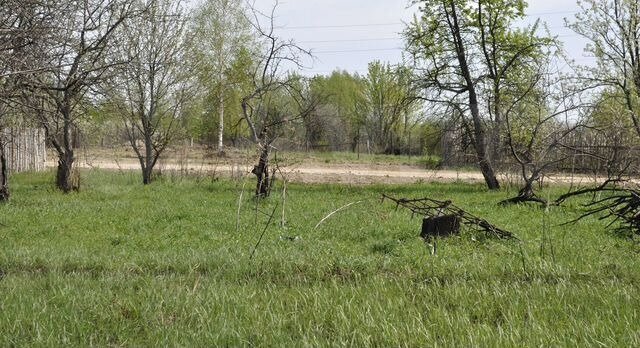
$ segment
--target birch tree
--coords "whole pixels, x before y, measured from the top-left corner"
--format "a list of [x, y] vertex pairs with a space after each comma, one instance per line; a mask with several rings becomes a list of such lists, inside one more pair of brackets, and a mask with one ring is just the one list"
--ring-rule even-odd
[[242, 59], [241, 54], [250, 50], [249, 45], [252, 41], [251, 27], [247, 17], [246, 8], [243, 0], [206, 0], [197, 10], [194, 17], [195, 21], [194, 36], [198, 44], [195, 48], [201, 81], [209, 87], [213, 84], [216, 95], [218, 124], [217, 137], [217, 149], [219, 154], [224, 154], [225, 112], [226, 99], [230, 96], [232, 90], [239, 86], [241, 77], [234, 73], [233, 65], [236, 59]]

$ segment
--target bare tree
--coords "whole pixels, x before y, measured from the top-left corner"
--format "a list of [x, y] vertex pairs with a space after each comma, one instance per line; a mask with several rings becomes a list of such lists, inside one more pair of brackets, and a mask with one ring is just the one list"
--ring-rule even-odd
[[47, 59], [42, 62], [46, 68], [45, 73], [32, 75], [24, 92], [24, 96], [38, 121], [44, 128], [49, 142], [53, 145], [58, 157], [58, 163], [56, 179], [56, 186], [65, 193], [79, 188], [73, 174], [74, 157], [73, 132], [77, 130], [78, 120], [83, 116], [82, 107], [88, 102], [96, 86], [104, 80], [106, 74], [114, 64], [105, 60], [113, 51], [112, 39], [125, 21], [133, 15], [130, 0], [90, 0], [80, 1], [66, 0], [57, 2], [57, 15], [55, 19], [55, 35], [41, 42]]
[[275, 34], [275, 12], [278, 6], [278, 1], [276, 1], [269, 14], [264, 14], [252, 6], [251, 11], [251, 23], [257, 34], [262, 50], [258, 55], [251, 75], [252, 85], [251, 92], [242, 98], [242, 104], [243, 118], [246, 122], [250, 130], [252, 139], [257, 145], [259, 153], [258, 165], [254, 166], [253, 173], [257, 176], [256, 196], [268, 196], [271, 188], [271, 178], [269, 163], [273, 142], [282, 134], [284, 125], [304, 117], [314, 109], [317, 103], [307, 97], [304, 92], [300, 76], [284, 72], [287, 66], [295, 68], [302, 67], [304, 57], [310, 57], [311, 53], [298, 46], [292, 41], [284, 41]]
[[505, 121], [505, 133], [507, 145], [512, 158], [517, 164], [522, 181], [522, 186], [517, 196], [500, 202], [504, 205], [531, 202], [536, 202], [544, 205], [548, 204], [547, 200], [535, 194], [534, 184], [541, 182], [543, 176], [550, 168], [567, 160], [571, 154], [563, 152], [565, 138], [575, 131], [584, 126], [581, 113], [587, 105], [581, 101], [579, 93], [569, 88], [570, 82], [567, 78], [561, 76], [553, 60], [548, 58], [539, 58], [534, 65], [520, 70], [520, 80], [504, 90], [501, 111]]
[[576, 17], [574, 22], [567, 23], [575, 32], [590, 41], [586, 51], [596, 58], [597, 64], [579, 69], [582, 78], [590, 89], [605, 86], [613, 87], [624, 96], [624, 104], [627, 109], [627, 113], [633, 124], [633, 128], [638, 136], [640, 136], [640, 113], [638, 101], [640, 88], [640, 0], [584, 0], [579, 2], [582, 10]]
[[128, 140], [140, 163], [144, 185], [151, 183], [153, 171], [158, 160], [175, 135], [185, 104], [191, 97], [190, 88], [192, 79], [190, 68], [184, 65], [187, 46], [185, 31], [186, 18], [181, 1], [161, 0], [134, 1], [134, 8], [142, 13], [126, 23], [121, 33], [118, 47], [115, 51], [115, 60], [129, 62], [118, 66], [110, 84], [107, 94], [113, 107], [122, 118], [123, 124]]

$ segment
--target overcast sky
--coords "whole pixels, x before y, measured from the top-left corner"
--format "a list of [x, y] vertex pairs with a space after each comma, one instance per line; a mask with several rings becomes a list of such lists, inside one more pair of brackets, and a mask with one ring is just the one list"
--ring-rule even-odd
[[[411, 19], [417, 8], [407, 8], [408, 0], [281, 0], [276, 15], [279, 36], [293, 39], [301, 46], [312, 50], [316, 59], [305, 73], [306, 75], [327, 74], [336, 69], [340, 69], [362, 73], [366, 72], [367, 64], [375, 59], [395, 63], [402, 61], [402, 41], [400, 34], [404, 27], [403, 23]], [[565, 47], [571, 57], [582, 63], [588, 63], [591, 59], [584, 56], [583, 51], [585, 42], [564, 26], [564, 18], [572, 19], [579, 8], [574, 0], [530, 0], [526, 22], [532, 22], [539, 18], [546, 22], [552, 34], [557, 35], [565, 42]], [[257, 6], [268, 9], [273, 0], [257, 0]]]

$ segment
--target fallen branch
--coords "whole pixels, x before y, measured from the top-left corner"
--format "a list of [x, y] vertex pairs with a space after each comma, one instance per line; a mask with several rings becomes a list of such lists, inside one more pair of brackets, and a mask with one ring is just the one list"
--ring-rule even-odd
[[574, 191], [569, 192], [562, 195], [557, 198], [554, 203], [555, 205], [559, 205], [565, 202], [567, 199], [587, 194], [594, 193], [609, 191], [615, 192], [619, 190], [617, 186], [619, 183], [623, 183], [627, 180], [619, 179], [608, 179], [600, 185], [596, 187], [585, 188]]
[[278, 205], [276, 204], [273, 209], [272, 213], [269, 216], [267, 223], [266, 223], [262, 232], [250, 255], [250, 260], [253, 259], [254, 255], [264, 236], [269, 226], [270, 225], [277, 208], [278, 208]]
[[624, 224], [617, 230], [620, 231], [630, 232], [634, 235], [640, 235], [640, 191], [633, 189], [624, 189], [620, 188], [615, 190], [611, 189], [601, 191], [613, 191], [615, 194], [592, 202], [585, 205], [588, 211], [576, 219], [563, 224], [565, 225], [575, 223], [587, 217], [606, 212], [607, 213], [599, 217], [599, 220], [613, 219], [607, 226], [609, 226], [621, 220]]
[[358, 204], [364, 202], [362, 201], [358, 201], [356, 202], [352, 202], [341, 207], [333, 211], [326, 216], [318, 222], [314, 228], [314, 230], [318, 228], [322, 223], [336, 213], [345, 209], [353, 205]]
[[450, 201], [441, 201], [428, 198], [414, 199], [410, 199], [402, 198], [398, 199], [383, 194], [382, 200], [388, 199], [396, 203], [396, 208], [401, 207], [405, 208], [411, 211], [412, 215], [420, 215], [426, 218], [433, 218], [440, 217], [445, 215], [456, 216], [460, 219], [462, 224], [466, 225], [478, 231], [484, 232], [488, 235], [492, 235], [502, 239], [518, 239], [511, 232], [504, 230], [493, 225], [481, 218], [469, 213], [462, 209], [456, 206]]

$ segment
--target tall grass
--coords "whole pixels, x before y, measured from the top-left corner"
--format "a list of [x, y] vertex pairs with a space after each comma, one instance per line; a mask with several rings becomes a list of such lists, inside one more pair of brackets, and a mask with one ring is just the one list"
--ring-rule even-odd
[[[61, 195], [49, 183], [51, 174], [14, 176], [12, 201], [0, 207], [0, 346], [112, 345], [117, 346], [161, 345], [178, 346], [413, 346], [436, 345], [463, 346], [558, 346], [575, 345], [640, 346], [638, 245], [608, 232], [605, 224], [594, 217], [569, 226], [558, 225], [579, 213], [578, 204], [547, 210], [528, 206], [498, 207], [496, 203], [514, 192], [486, 192], [481, 186], [461, 184], [429, 184], [397, 186], [292, 185], [287, 186], [286, 225], [277, 218], [268, 226], [252, 260], [249, 256], [279, 199], [277, 189], [270, 199], [255, 202], [248, 191], [243, 198], [236, 230], [238, 199], [242, 183], [234, 181], [199, 181], [169, 177], [147, 187], [139, 186], [137, 173], [90, 172], [86, 175], [82, 193]], [[518, 235], [522, 242], [496, 241], [468, 233], [438, 242], [438, 253], [434, 256], [418, 237], [420, 220], [379, 201], [382, 192], [405, 197], [428, 197], [454, 200], [457, 204]], [[336, 213], [314, 230], [315, 225], [329, 213], [353, 201], [365, 201]], [[543, 251], [553, 247], [554, 257]]]

